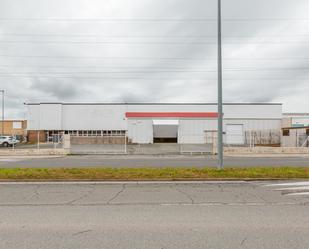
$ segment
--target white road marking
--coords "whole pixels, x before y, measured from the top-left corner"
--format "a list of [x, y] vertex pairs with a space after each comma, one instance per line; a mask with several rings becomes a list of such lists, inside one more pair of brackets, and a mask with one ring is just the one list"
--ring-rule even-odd
[[263, 185], [267, 187], [272, 187], [287, 186], [309, 186], [309, 181], [304, 181], [306, 182], [296, 182], [282, 183]]
[[301, 186], [297, 187], [293, 187], [285, 188], [275, 189], [278, 191], [293, 190], [309, 190], [309, 186]]
[[309, 181], [306, 181], [302, 182], [291, 182], [285, 183], [273, 184], [263, 185], [266, 187], [271, 187], [275, 188], [274, 191], [281, 191], [283, 195], [290, 196], [309, 196]]
[[294, 193], [289, 193], [285, 195], [292, 196], [308, 196], [309, 194], [309, 192], [298, 192]]
[[23, 160], [20, 159], [10, 158], [6, 158], [4, 159], [0, 159], [0, 162], [18, 162]]

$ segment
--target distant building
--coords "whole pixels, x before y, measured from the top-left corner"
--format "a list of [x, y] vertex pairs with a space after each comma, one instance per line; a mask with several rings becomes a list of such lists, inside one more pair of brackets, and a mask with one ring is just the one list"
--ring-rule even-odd
[[[122, 103], [28, 103], [28, 138], [30, 142], [35, 142], [39, 137], [42, 142], [47, 141], [52, 136], [60, 133], [69, 134], [73, 136], [102, 136], [112, 134], [127, 134], [129, 143], [135, 143], [146, 144], [168, 142], [185, 144], [196, 143], [203, 143], [208, 133], [216, 132], [217, 128], [217, 105], [214, 103], [182, 103], [177, 104], [165, 103], [132, 103], [128, 104]], [[253, 131], [259, 134], [264, 131], [277, 131], [280, 140], [280, 135], [282, 116], [282, 104], [274, 103], [225, 103], [223, 106], [224, 118], [224, 142], [227, 144], [248, 144], [249, 134]]]
[[284, 147], [308, 147], [309, 145], [309, 113], [283, 113], [282, 126], [282, 130], [281, 145]]

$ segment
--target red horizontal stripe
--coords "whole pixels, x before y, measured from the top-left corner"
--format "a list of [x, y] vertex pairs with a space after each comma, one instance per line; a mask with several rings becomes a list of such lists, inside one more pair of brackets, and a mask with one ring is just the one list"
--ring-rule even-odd
[[217, 118], [218, 116], [219, 115], [215, 112], [126, 112], [126, 117], [128, 118], [139, 117], [148, 118], [153, 117], [164, 118], [175, 117], [198, 118]]

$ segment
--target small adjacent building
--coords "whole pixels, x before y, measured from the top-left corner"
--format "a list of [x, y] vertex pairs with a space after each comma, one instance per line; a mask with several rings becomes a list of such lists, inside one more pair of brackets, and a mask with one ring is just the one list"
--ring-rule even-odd
[[23, 140], [24, 136], [25, 138], [27, 134], [27, 121], [25, 120], [4, 120], [4, 123], [1, 119], [0, 124], [0, 134], [8, 136], [15, 136], [19, 139]]
[[[73, 136], [100, 136], [116, 134], [126, 134], [129, 143], [145, 144], [169, 142], [185, 144], [198, 143], [204, 143], [207, 137], [217, 131], [217, 107], [216, 103], [27, 103], [28, 115], [28, 138], [30, 142], [36, 142], [39, 137], [41, 142], [47, 141], [52, 136], [60, 133], [69, 134]], [[282, 104], [278, 103], [226, 103], [223, 105], [224, 119], [224, 142], [227, 144], [244, 144], [248, 143], [248, 134], [254, 131], [278, 131], [280, 135], [282, 116]]]
[[284, 147], [308, 147], [309, 145], [309, 113], [283, 113], [282, 126], [282, 130], [281, 145]]

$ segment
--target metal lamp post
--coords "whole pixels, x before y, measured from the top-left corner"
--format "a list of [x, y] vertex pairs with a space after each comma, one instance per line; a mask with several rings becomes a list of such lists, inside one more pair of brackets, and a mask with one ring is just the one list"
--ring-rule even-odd
[[223, 164], [224, 166], [223, 159], [223, 116], [222, 89], [222, 44], [221, 23], [221, 0], [218, 0], [218, 136], [218, 165], [218, 169], [223, 169]]
[[2, 94], [2, 127], [1, 125], [2, 129], [1, 134], [4, 135], [4, 95], [5, 91], [4, 90], [0, 90], [0, 91]]

